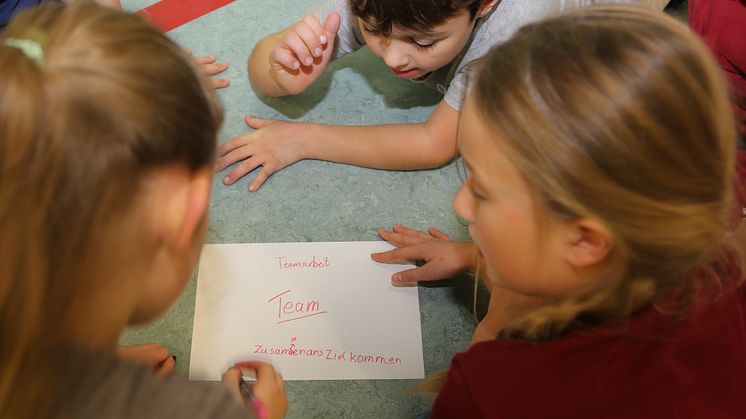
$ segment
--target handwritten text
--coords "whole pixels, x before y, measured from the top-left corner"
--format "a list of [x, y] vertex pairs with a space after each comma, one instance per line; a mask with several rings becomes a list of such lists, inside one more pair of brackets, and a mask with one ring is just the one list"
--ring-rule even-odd
[[316, 256], [314, 256], [309, 260], [291, 260], [284, 256], [276, 256], [275, 259], [277, 259], [280, 269], [304, 268], [319, 269], [328, 268], [331, 264], [328, 257], [324, 257], [317, 260]]
[[261, 354], [299, 358], [313, 358], [325, 361], [333, 361], [357, 364], [402, 365], [402, 360], [398, 357], [379, 354], [359, 353], [351, 351], [326, 348], [300, 348], [295, 345], [296, 338], [292, 338], [290, 346], [278, 348], [274, 347], [269, 347], [259, 344], [255, 344], [254, 354]]
[[278, 324], [310, 317], [321, 314], [328, 313], [324, 310], [322, 311], [319, 301], [314, 300], [302, 301], [293, 301], [284, 296], [292, 291], [288, 289], [274, 296], [268, 300], [268, 302], [277, 301], [277, 312]]

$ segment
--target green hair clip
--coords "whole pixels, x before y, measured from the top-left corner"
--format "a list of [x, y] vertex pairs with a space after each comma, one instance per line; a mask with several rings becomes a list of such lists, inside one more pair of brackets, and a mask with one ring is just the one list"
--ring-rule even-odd
[[20, 50], [28, 57], [38, 62], [38, 63], [42, 63], [43, 59], [43, 50], [41, 46], [38, 42], [32, 40], [26, 39], [11, 38], [7, 38], [3, 42], [5, 46], [16, 48]]

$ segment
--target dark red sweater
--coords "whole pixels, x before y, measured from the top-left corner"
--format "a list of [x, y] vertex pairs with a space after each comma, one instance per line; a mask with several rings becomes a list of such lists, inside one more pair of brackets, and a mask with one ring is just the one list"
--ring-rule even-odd
[[740, 130], [742, 135], [746, 135], [746, 0], [689, 0], [689, 23], [692, 29], [701, 36], [710, 47], [730, 80], [735, 92], [737, 103], [735, 109], [740, 121]]
[[477, 344], [467, 352], [458, 354], [453, 359], [447, 382], [435, 402], [431, 418], [551, 418], [746, 418], [746, 290], [743, 286], [722, 296], [718, 300], [693, 312], [684, 320], [676, 322], [651, 308], [637, 315], [620, 331], [619, 327], [578, 332], [540, 344], [514, 340], [498, 340]]

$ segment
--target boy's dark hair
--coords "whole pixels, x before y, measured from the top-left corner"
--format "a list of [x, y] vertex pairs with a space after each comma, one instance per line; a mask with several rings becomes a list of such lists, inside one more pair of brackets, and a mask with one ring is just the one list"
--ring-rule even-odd
[[394, 26], [420, 32], [427, 33], [434, 27], [443, 23], [448, 19], [466, 10], [469, 14], [470, 19], [474, 19], [480, 7], [486, 0], [410, 0], [406, 1], [396, 0], [350, 0], [353, 14], [364, 20], [372, 31], [386, 36], [390, 35]]

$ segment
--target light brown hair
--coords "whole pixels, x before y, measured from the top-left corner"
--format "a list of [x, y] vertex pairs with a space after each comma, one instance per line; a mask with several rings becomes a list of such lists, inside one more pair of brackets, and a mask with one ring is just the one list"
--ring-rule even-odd
[[[106, 277], [95, 276], [108, 252], [116, 251], [119, 242], [141, 242], [142, 252], [132, 255], [133, 260], [145, 254], [154, 244], [134, 230], [127, 237], [112, 232], [131, 210], [148, 171], [176, 163], [194, 171], [213, 165], [216, 135], [222, 120], [222, 111], [202, 78], [198, 76], [189, 56], [159, 31], [136, 16], [83, 2], [70, 5], [48, 4], [18, 15], [0, 35], [0, 343], [0, 411], [4, 417], [40, 417], [52, 409], [43, 393], [59, 391], [48, 382], [55, 367], [51, 354], [63, 343], [66, 317], [77, 298], [94, 288], [106, 287]], [[44, 56], [38, 61], [6, 42], [9, 38], [33, 41], [40, 45]]]
[[702, 286], [720, 287], [721, 256], [731, 204], [736, 130], [722, 76], [705, 47], [686, 27], [663, 13], [632, 6], [600, 6], [583, 9], [525, 27], [508, 42], [492, 50], [480, 63], [474, 91], [475, 103], [482, 120], [490, 126], [499, 145], [530, 184], [549, 216], [567, 219], [586, 217], [602, 221], [613, 235], [613, 247], [606, 264], [600, 289], [516, 316], [506, 329], [505, 335], [539, 340], [552, 338], [575, 326], [627, 318], [640, 308], [678, 291], [677, 306], [683, 307]]

